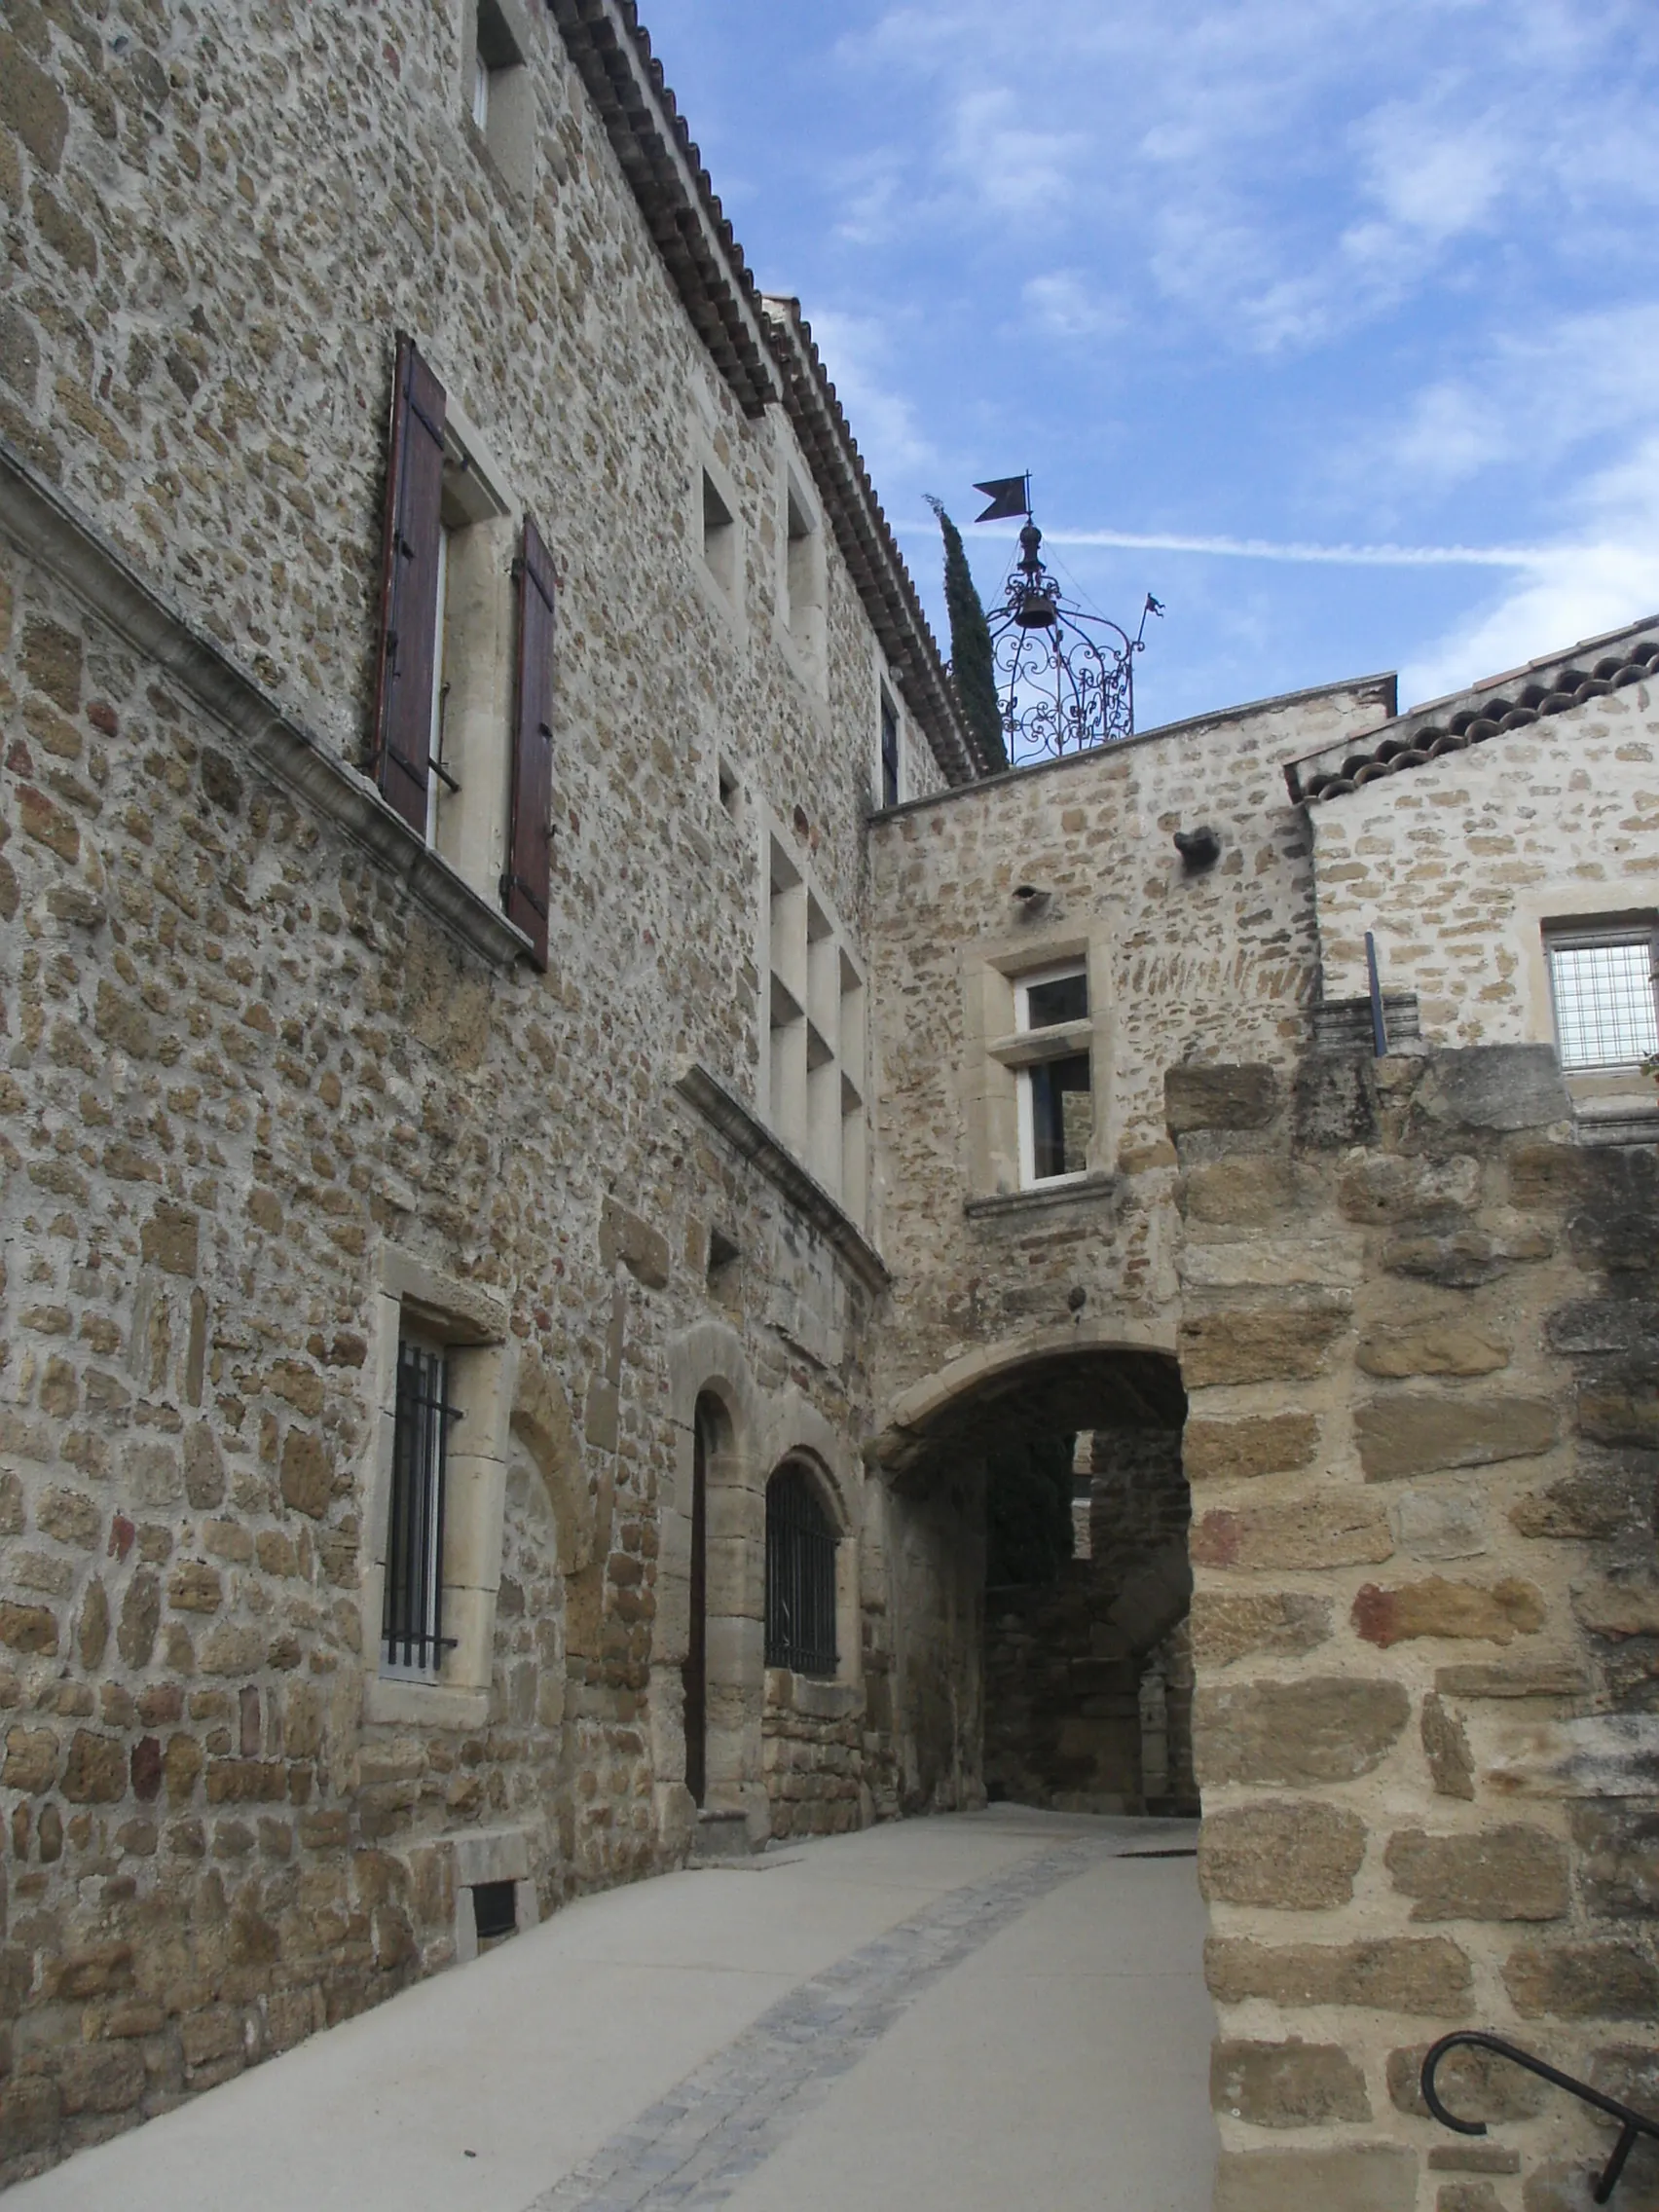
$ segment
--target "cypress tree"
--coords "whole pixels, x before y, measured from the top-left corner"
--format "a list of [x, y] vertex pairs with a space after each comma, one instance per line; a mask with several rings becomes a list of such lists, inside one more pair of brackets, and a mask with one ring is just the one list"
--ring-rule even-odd
[[929, 498], [941, 527], [944, 548], [944, 587], [951, 636], [951, 672], [964, 717], [984, 757], [995, 767], [1009, 766], [996, 682], [992, 643], [983, 608], [969, 566], [961, 534], [939, 499]]

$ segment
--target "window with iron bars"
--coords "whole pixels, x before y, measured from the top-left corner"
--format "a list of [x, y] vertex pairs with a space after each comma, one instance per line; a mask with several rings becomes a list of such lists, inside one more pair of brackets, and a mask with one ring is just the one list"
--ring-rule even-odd
[[399, 1340], [390, 1503], [383, 1617], [383, 1672], [424, 1679], [434, 1677], [454, 1641], [442, 1632], [444, 1512], [449, 1430], [461, 1416], [448, 1400], [448, 1362], [443, 1347], [405, 1336]]
[[786, 1464], [771, 1477], [766, 1493], [766, 1542], [765, 1662], [810, 1676], [833, 1677], [837, 1671], [836, 1627], [836, 1533], [812, 1476], [799, 1464]]
[[1563, 1071], [1587, 1073], [1634, 1069], [1659, 1051], [1659, 928], [1643, 920], [1622, 928], [1547, 930], [1545, 942], [1560, 1059]]

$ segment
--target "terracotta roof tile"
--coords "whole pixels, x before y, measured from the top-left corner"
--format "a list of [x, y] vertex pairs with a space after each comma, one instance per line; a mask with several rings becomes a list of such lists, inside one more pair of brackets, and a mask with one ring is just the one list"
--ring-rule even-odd
[[1283, 771], [1293, 799], [1299, 803], [1328, 802], [1375, 781], [1467, 748], [1659, 675], [1659, 615], [1579, 644], [1415, 709], [1375, 729], [1290, 762]]

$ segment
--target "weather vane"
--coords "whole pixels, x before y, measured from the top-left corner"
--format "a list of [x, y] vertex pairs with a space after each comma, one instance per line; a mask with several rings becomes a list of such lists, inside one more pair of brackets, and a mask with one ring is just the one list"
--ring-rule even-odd
[[1070, 754], [1128, 738], [1134, 733], [1133, 660], [1145, 648], [1146, 618], [1164, 613], [1161, 604], [1148, 593], [1134, 638], [1104, 616], [1088, 612], [1064, 596], [1041, 558], [1042, 533], [1033, 520], [1028, 474], [975, 484], [990, 502], [975, 522], [985, 523], [1024, 516], [1018, 564], [1008, 577], [1003, 608], [988, 616], [999, 707], [1011, 765]]

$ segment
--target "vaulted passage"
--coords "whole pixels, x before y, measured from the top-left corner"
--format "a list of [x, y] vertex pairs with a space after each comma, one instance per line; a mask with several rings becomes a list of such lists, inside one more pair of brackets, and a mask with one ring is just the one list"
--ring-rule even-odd
[[1163, 1352], [1098, 1344], [984, 1363], [958, 1390], [941, 1392], [924, 1419], [880, 1440], [906, 1556], [906, 1587], [922, 1601], [905, 1623], [906, 1677], [899, 1712], [908, 1721], [911, 1802], [972, 1804], [985, 1798], [1088, 1814], [1197, 1813], [1192, 1751], [1192, 1669], [1187, 1624], [1192, 1583], [1187, 1545], [1190, 1499], [1180, 1456], [1186, 1401], [1175, 1360]]

